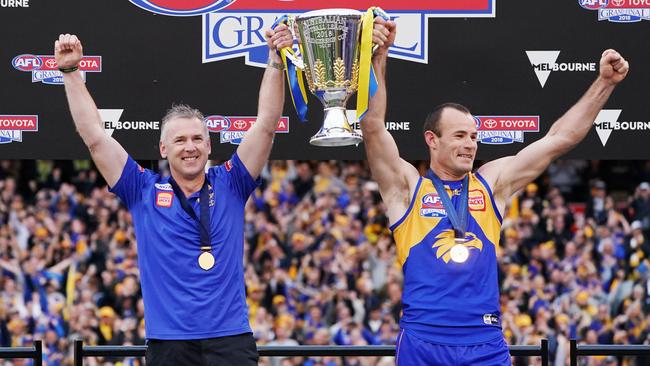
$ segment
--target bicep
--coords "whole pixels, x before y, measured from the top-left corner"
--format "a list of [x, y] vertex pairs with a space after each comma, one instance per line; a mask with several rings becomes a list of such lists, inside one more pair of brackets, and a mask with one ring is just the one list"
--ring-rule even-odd
[[92, 158], [100, 172], [110, 187], [114, 187], [121, 175], [129, 155], [116, 140], [106, 135], [105, 138], [100, 139], [93, 145], [89, 147]]
[[506, 199], [542, 174], [547, 169], [551, 162], [566, 151], [566, 143], [560, 136], [546, 136], [523, 149], [516, 155], [494, 161], [485, 165], [485, 170], [489, 172], [485, 174], [496, 178], [494, 192], [498, 195]]

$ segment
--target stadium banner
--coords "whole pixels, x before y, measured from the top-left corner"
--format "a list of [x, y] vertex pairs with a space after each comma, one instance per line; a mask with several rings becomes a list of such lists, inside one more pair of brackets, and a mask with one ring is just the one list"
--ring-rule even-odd
[[[649, 159], [650, 150], [643, 147], [650, 136], [650, 67], [650, 49], [639, 42], [650, 23], [650, 0], [575, 0], [536, 2], [534, 6], [527, 2], [495, 0], [437, 0], [419, 1], [375, 0], [286, 1], [224, 0], [163, 0], [67, 1], [64, 7], [58, 2], [39, 0], [15, 0], [2, 2], [0, 10], [0, 33], [5, 41], [0, 49], [0, 159], [77, 159], [90, 157], [70, 118], [61, 75], [53, 56], [53, 43], [60, 33], [75, 33], [83, 42], [85, 56], [80, 65], [82, 75], [98, 107], [104, 129], [136, 159], [159, 159], [160, 119], [173, 103], [186, 103], [204, 112], [212, 140], [212, 159], [228, 159], [255, 120], [258, 94], [267, 54], [263, 33], [282, 14], [299, 14], [313, 9], [342, 7], [360, 10], [379, 5], [398, 23], [398, 35], [388, 65], [388, 109], [385, 123], [405, 160], [427, 159], [428, 155], [422, 135], [422, 124], [427, 114], [438, 104], [457, 101], [471, 109], [478, 127], [479, 159], [491, 159], [510, 155], [542, 137], [559, 117], [580, 98], [598, 74], [598, 61], [603, 49], [616, 48], [630, 61], [632, 71], [598, 115], [586, 139], [566, 157], [585, 159]], [[334, 148], [310, 146], [309, 139], [322, 126], [323, 108], [310, 108], [306, 124], [298, 120], [287, 91], [283, 115], [279, 121], [271, 159], [365, 159], [364, 145]], [[348, 101], [348, 116], [354, 121], [354, 100]], [[313, 107], [319, 103], [310, 95]]]

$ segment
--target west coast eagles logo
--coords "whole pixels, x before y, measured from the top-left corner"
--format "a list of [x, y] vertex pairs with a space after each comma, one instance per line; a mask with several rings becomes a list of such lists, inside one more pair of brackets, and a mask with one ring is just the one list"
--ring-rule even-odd
[[[436, 249], [436, 258], [442, 258], [445, 263], [449, 263], [451, 259], [451, 250], [455, 244], [454, 234], [453, 230], [445, 230], [437, 236], [432, 248]], [[465, 234], [466, 241], [462, 245], [466, 247], [471, 252], [473, 248], [482, 251], [483, 247], [483, 242], [473, 233], [469, 232]]]

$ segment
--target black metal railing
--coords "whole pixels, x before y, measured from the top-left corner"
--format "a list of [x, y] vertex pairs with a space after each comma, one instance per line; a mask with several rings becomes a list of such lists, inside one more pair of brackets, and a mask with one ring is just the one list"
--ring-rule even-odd
[[[270, 356], [333, 356], [344, 357], [359, 356], [363, 357], [384, 356], [395, 356], [395, 346], [258, 346], [258, 352], [261, 357]], [[74, 341], [74, 366], [83, 366], [83, 357], [144, 357], [148, 346], [84, 346], [81, 340]], [[548, 341], [544, 338], [539, 346], [529, 346], [517, 345], [509, 346], [509, 351], [512, 356], [523, 357], [541, 357], [542, 366], [548, 366]]]
[[578, 345], [576, 340], [572, 339], [570, 342], [570, 366], [578, 366], [577, 359], [581, 356], [643, 356], [650, 357], [650, 345]]
[[42, 366], [42, 340], [35, 340], [33, 346], [29, 347], [0, 347], [0, 359], [34, 359], [34, 366]]

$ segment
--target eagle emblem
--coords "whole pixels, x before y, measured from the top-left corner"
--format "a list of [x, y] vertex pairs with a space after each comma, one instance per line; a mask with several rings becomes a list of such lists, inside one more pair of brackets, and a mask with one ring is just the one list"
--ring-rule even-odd
[[[436, 249], [436, 258], [442, 258], [446, 264], [449, 262], [451, 258], [450, 249], [456, 244], [453, 230], [445, 230], [436, 236], [436, 240], [431, 248]], [[481, 251], [483, 247], [483, 244], [481, 240], [477, 238], [475, 234], [468, 231], [465, 235], [465, 241], [462, 245], [466, 247], [470, 251], [473, 247]]]

